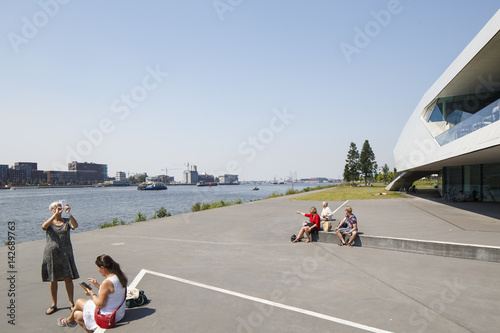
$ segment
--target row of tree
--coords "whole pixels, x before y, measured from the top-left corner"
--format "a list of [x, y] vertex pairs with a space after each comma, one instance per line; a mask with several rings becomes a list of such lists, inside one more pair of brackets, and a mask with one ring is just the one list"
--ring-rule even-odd
[[363, 178], [366, 186], [369, 180], [383, 181], [385, 183], [389, 183], [396, 177], [397, 173], [396, 168], [392, 173], [386, 163], [380, 170], [375, 159], [375, 155], [368, 140], [365, 140], [360, 154], [355, 143], [351, 141], [347, 157], [343, 175], [344, 182], [353, 182], [358, 181]]

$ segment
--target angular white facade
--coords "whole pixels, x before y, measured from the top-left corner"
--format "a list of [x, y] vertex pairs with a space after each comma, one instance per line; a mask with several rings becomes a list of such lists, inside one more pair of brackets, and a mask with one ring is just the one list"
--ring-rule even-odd
[[[416, 180], [429, 173], [441, 173], [445, 177], [447, 167], [493, 165], [500, 164], [500, 9], [440, 77], [424, 95], [405, 126], [394, 150], [396, 168], [404, 173], [387, 187], [394, 191], [402, 186], [407, 188]], [[474, 191], [485, 190], [491, 191], [491, 184], [485, 184], [485, 179], [490, 180], [491, 176], [481, 177], [481, 181], [475, 180]], [[454, 181], [460, 190], [472, 192], [472, 187], [467, 188], [467, 170], [462, 169], [461, 185]], [[492, 195], [487, 201], [499, 201]], [[492, 167], [488, 166], [487, 173]], [[500, 199], [500, 187], [498, 196]]]

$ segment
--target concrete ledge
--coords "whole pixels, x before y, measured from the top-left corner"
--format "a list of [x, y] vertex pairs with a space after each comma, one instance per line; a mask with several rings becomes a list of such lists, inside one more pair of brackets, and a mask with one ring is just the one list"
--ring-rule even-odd
[[[359, 246], [389, 250], [441, 256], [458, 258], [494, 262], [500, 262], [500, 247], [486, 246], [470, 244], [452, 243], [432, 241], [398, 238], [379, 236], [372, 236], [360, 234], [355, 241], [355, 246]], [[319, 242], [332, 243], [337, 244], [340, 242], [336, 234], [332, 232], [327, 233], [319, 231]]]

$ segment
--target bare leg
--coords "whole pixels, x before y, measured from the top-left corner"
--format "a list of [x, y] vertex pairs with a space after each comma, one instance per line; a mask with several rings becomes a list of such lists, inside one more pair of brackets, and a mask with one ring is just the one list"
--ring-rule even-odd
[[[82, 311], [75, 311], [74, 317], [77, 322], [86, 332], [90, 333], [94, 332], [92, 331], [87, 329], [84, 322], [83, 318], [83, 314]], [[78, 304], [78, 301], [77, 302]]]
[[297, 237], [293, 242], [294, 243], [299, 241], [302, 237], [304, 233], [304, 228], [306, 227], [302, 227]]
[[74, 287], [73, 282], [71, 278], [64, 278], [66, 289], [68, 296], [69, 302], [72, 308], [74, 308]]
[[[70, 315], [66, 320], [68, 321], [66, 322], [72, 322], [74, 321], [76, 316], [75, 313], [79, 311], [80, 312], [82, 312], [85, 304], [88, 300], [84, 299], [78, 299]], [[83, 314], [82, 317], [83, 319]]]
[[351, 235], [349, 240], [348, 245], [352, 245], [352, 244], [354, 241], [357, 235], [357, 232], [355, 231], [353, 231]]
[[342, 244], [344, 245], [346, 244], [344, 240], [343, 236], [340, 231], [341, 230], [337, 230], [336, 233], [339, 238], [340, 239]]
[[304, 227], [305, 229], [306, 236], [307, 238], [306, 243], [310, 242], [310, 232], [311, 228], [309, 227]]
[[[56, 307], [57, 305], [57, 300], [58, 282], [56, 281], [51, 281], [49, 286], [51, 295], [52, 302], [51, 307]], [[50, 309], [46, 310], [48, 311], [52, 310]]]

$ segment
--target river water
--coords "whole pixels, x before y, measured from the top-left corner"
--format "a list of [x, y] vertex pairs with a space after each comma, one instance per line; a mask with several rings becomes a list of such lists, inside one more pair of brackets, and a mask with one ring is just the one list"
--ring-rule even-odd
[[[208, 187], [186, 186], [169, 186], [167, 190], [161, 191], [137, 191], [136, 186], [122, 187], [88, 188], [21, 189], [14, 190], [0, 190], [0, 220], [2, 228], [0, 232], [0, 239], [3, 243], [8, 237], [8, 222], [13, 221], [16, 226], [16, 242], [23, 242], [45, 238], [45, 232], [41, 228], [43, 221], [51, 216], [48, 206], [54, 201], [65, 200], [70, 205], [72, 214], [80, 225], [74, 232], [80, 232], [98, 229], [101, 224], [112, 221], [115, 217], [127, 222], [132, 222], [140, 211], [150, 220], [156, 211], [162, 206], [173, 215], [183, 214], [191, 211], [192, 205], [197, 202], [206, 203], [221, 200], [232, 201], [239, 198], [244, 202], [267, 198], [274, 192], [284, 193], [293, 186], [289, 184], [276, 185], [264, 183], [259, 185], [259, 190], [252, 190], [255, 185], [232, 185]], [[308, 187], [316, 187], [317, 183], [294, 183], [293, 188], [299, 190]]]

